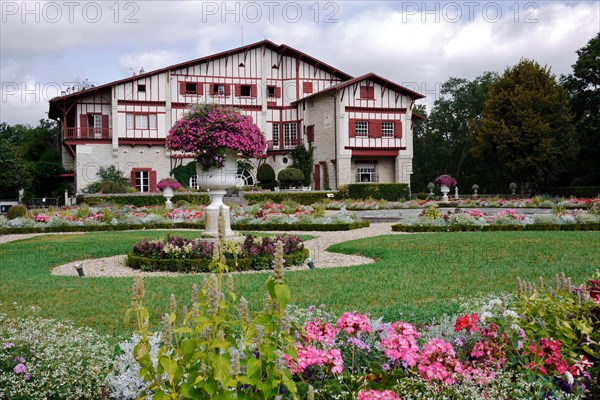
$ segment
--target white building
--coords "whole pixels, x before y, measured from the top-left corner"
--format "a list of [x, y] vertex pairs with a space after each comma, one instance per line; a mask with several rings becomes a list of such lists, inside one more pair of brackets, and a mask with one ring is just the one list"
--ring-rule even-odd
[[51, 99], [49, 117], [59, 121], [62, 130], [63, 162], [66, 169], [74, 171], [76, 191], [80, 191], [98, 178], [96, 174], [100, 166], [115, 165], [131, 177], [131, 185], [141, 191], [154, 191], [157, 181], [167, 176], [174, 167], [194, 160], [182, 160], [165, 148], [165, 140], [169, 130], [191, 103], [210, 102], [231, 105], [250, 115], [264, 133], [268, 141], [267, 162], [272, 165], [276, 173], [290, 163], [289, 151], [297, 146], [311, 143], [315, 147], [314, 190], [335, 188], [342, 184], [357, 182], [396, 182], [409, 183], [412, 170], [412, 119], [421, 117], [411, 112], [414, 101], [424, 96], [374, 74], [368, 74], [355, 78], [293, 48], [265, 40], [253, 44]]

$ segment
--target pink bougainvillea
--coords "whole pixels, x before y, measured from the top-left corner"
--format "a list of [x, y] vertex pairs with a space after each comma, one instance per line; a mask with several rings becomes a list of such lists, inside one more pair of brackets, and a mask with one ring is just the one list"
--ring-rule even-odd
[[225, 149], [228, 148], [235, 151], [244, 157], [258, 157], [263, 153], [266, 146], [266, 140], [260, 129], [252, 120], [251, 116], [243, 115], [233, 108], [215, 104], [197, 104], [180, 119], [176, 122], [166, 138], [166, 145], [169, 149], [195, 155], [199, 164], [206, 170], [215, 167], [219, 168], [224, 166], [225, 156]]

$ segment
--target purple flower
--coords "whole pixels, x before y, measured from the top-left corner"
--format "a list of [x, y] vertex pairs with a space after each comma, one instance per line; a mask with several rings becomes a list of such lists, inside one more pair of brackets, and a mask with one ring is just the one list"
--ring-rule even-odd
[[25, 372], [26, 370], [26, 366], [22, 363], [18, 363], [14, 368], [15, 375], [16, 374], [20, 374]]
[[25, 358], [21, 357], [18, 357], [14, 360], [19, 363], [24, 363], [26, 361]]
[[30, 380], [31, 376], [30, 374], [26, 373], [23, 378], [25, 381], [26, 381]]
[[383, 370], [387, 372], [388, 371], [391, 369], [390, 365], [386, 363], [385, 362], [382, 366]]
[[9, 349], [13, 347], [14, 347], [14, 343], [13, 342], [9, 342], [4, 345], [4, 349]]

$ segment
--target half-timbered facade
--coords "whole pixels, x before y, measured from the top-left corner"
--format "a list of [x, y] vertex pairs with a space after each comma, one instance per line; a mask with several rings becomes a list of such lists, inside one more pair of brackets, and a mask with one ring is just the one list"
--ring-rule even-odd
[[200, 102], [218, 103], [234, 106], [251, 116], [267, 137], [267, 160], [277, 172], [290, 163], [289, 151], [300, 145], [311, 145], [315, 148], [314, 189], [321, 190], [335, 188], [342, 184], [356, 182], [409, 182], [412, 165], [412, 104], [423, 96], [373, 74], [355, 78], [293, 48], [265, 40], [257, 43], [63, 96], [51, 99], [49, 117], [59, 121], [62, 129], [63, 161], [65, 168], [73, 171], [77, 192], [99, 178], [95, 174], [101, 166], [115, 165], [131, 177], [131, 186], [142, 192], [155, 190], [157, 181], [167, 176], [175, 166], [193, 161], [181, 157], [165, 148], [165, 139], [170, 128], [183, 114], [189, 104]]

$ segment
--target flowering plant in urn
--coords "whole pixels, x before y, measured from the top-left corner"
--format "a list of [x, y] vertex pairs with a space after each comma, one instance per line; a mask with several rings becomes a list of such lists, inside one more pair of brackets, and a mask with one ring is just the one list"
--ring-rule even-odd
[[438, 177], [437, 177], [434, 183], [438, 185], [452, 186], [456, 186], [457, 184], [457, 180], [452, 177], [448, 175], [442, 175]]
[[181, 119], [176, 122], [170, 131], [166, 139], [167, 148], [189, 154], [194, 154], [200, 167], [205, 171], [214, 168], [222, 168], [225, 163], [225, 155], [226, 149], [230, 149], [245, 157], [252, 158], [258, 157], [263, 153], [266, 146], [266, 140], [259, 127], [254, 124], [250, 116], [242, 115], [235, 108], [214, 104], [196, 104], [191, 106]]
[[176, 180], [171, 178], [165, 178], [163, 179], [162, 179], [158, 182], [157, 187], [158, 189], [163, 190], [167, 188], [171, 188], [175, 190], [181, 188], [181, 184]]

